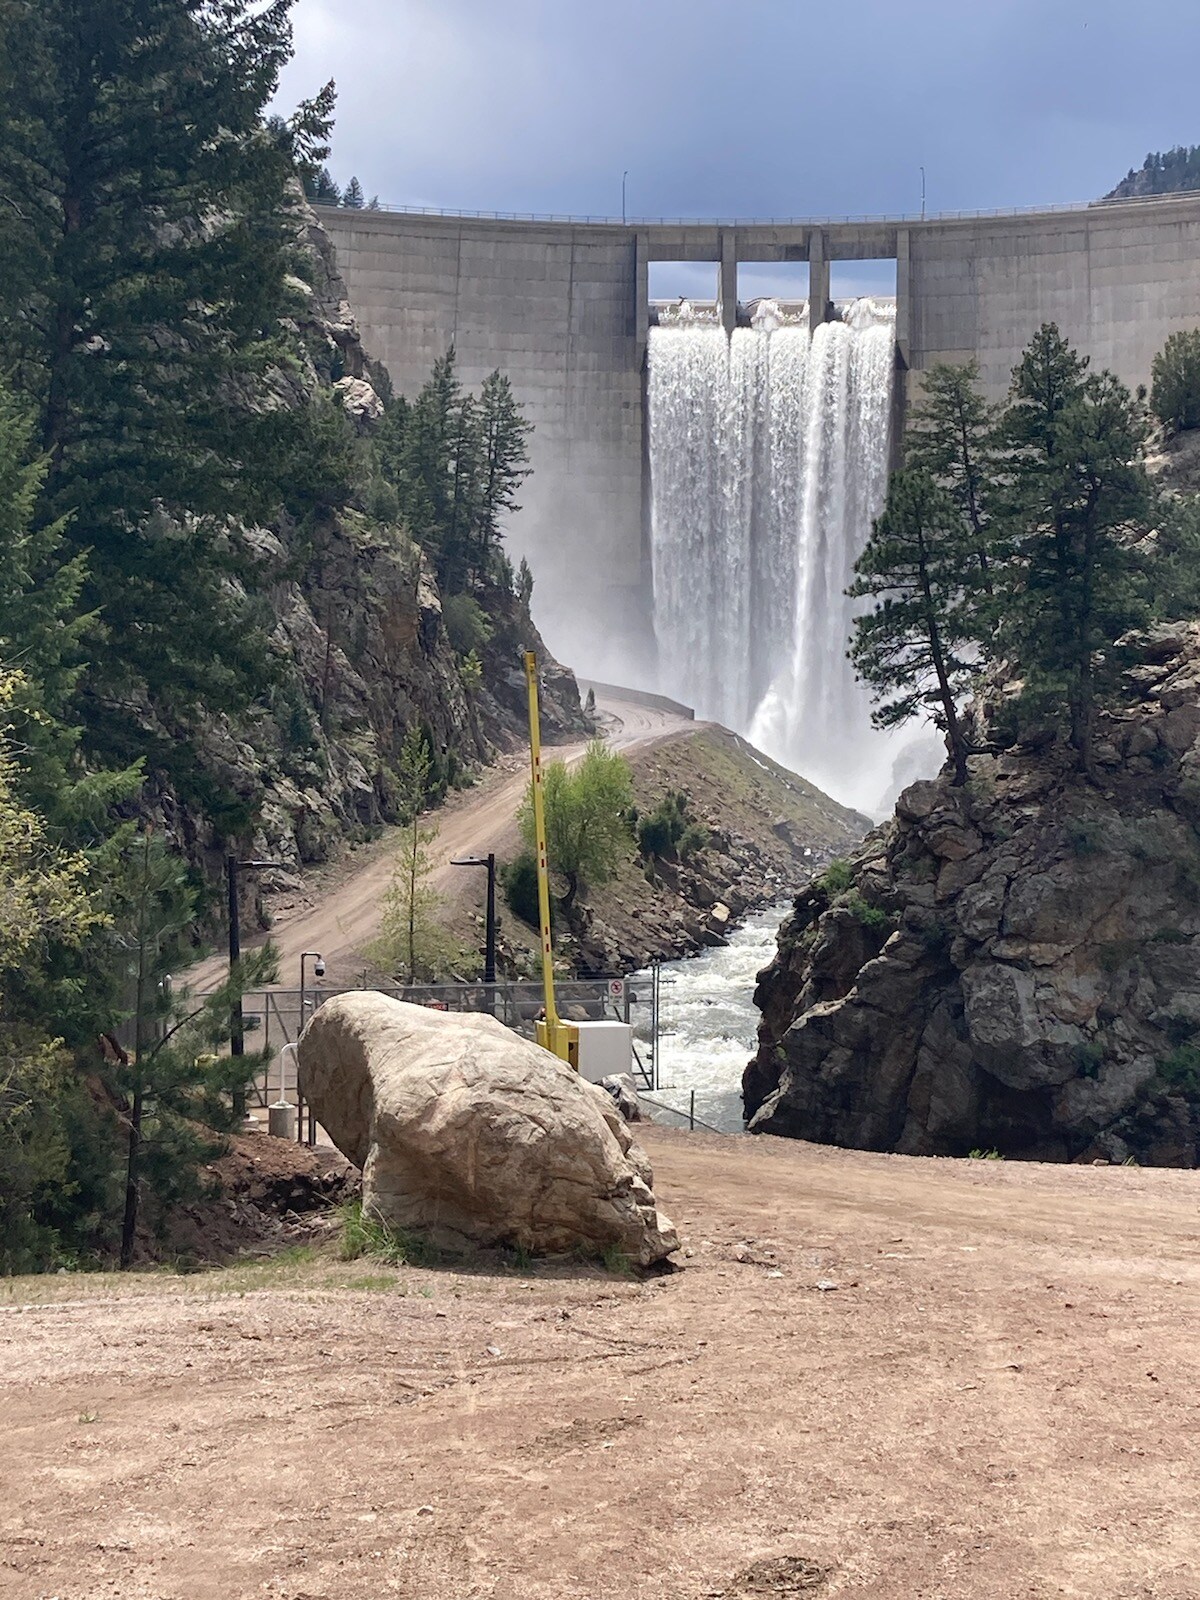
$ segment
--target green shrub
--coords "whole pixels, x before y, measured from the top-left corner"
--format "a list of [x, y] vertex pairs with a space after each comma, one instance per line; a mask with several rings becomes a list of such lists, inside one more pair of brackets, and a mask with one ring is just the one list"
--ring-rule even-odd
[[860, 894], [854, 892], [848, 896], [844, 903], [846, 908], [863, 926], [880, 931], [893, 928], [895, 919], [892, 914], [881, 908], [872, 905]]
[[824, 889], [830, 898], [844, 892], [852, 887], [854, 880], [853, 868], [844, 860], [835, 858], [817, 880], [816, 886]]
[[1159, 1077], [1170, 1087], [1180, 1090], [1189, 1097], [1200, 1096], [1200, 1047], [1193, 1045], [1180, 1045], [1159, 1065]]
[[536, 858], [530, 851], [524, 851], [511, 862], [502, 865], [499, 872], [502, 894], [509, 909], [518, 919], [535, 929], [540, 926]]
[[651, 812], [639, 818], [634, 815], [639, 853], [647, 860], [676, 857], [683, 861], [707, 846], [708, 832], [688, 816], [688, 797], [684, 791], [668, 790]]
[[1075, 1051], [1078, 1075], [1090, 1079], [1097, 1078], [1106, 1054], [1103, 1044], [1098, 1041], [1088, 1041], [1077, 1046]]
[[461, 656], [482, 650], [492, 637], [493, 627], [482, 607], [472, 596], [464, 593], [447, 595], [443, 601], [443, 618], [448, 639], [455, 652]]
[[1151, 408], [1160, 421], [1174, 432], [1200, 427], [1200, 329], [1172, 334], [1167, 340], [1162, 350], [1154, 357], [1152, 368]]

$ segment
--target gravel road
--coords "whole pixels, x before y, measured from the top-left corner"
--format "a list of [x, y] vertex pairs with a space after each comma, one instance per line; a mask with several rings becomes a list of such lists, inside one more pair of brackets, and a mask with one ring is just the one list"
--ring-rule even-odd
[[[269, 935], [279, 951], [280, 987], [296, 988], [302, 951], [320, 951], [326, 959], [328, 987], [355, 983], [362, 968], [361, 951], [378, 932], [382, 901], [391, 879], [400, 829], [390, 828], [369, 849], [358, 851], [297, 905], [279, 915]], [[475, 875], [450, 866], [451, 857], [469, 854], [511, 854], [516, 842], [514, 818], [528, 782], [528, 757], [507, 756], [488, 770], [476, 787], [455, 793], [430, 819], [439, 829], [432, 851], [437, 863], [428, 882], [449, 900], [469, 892], [477, 900], [481, 893]], [[633, 750], [705, 725], [657, 708], [611, 695], [597, 698], [597, 708], [605, 720], [608, 742], [614, 749]], [[199, 992], [212, 987], [226, 975], [226, 956], [215, 955], [191, 968], [182, 979]], [[586, 750], [586, 741], [545, 748], [545, 760], [577, 761]], [[245, 940], [247, 948], [262, 940]]]

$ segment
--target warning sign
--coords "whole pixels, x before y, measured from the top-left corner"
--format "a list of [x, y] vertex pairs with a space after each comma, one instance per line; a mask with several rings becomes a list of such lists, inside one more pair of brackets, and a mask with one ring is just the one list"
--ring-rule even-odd
[[619, 999], [623, 997], [625, 990], [625, 979], [610, 979], [608, 982], [608, 993], [610, 998]]

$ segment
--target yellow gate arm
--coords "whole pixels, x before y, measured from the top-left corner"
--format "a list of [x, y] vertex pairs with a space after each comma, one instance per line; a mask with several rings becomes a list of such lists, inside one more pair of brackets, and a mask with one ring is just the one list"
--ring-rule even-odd
[[578, 1028], [559, 1019], [555, 996], [543, 779], [541, 761], [540, 727], [536, 653], [527, 650], [524, 655], [528, 695], [533, 805], [545, 1019], [536, 1023], [537, 1042], [576, 1068], [578, 1064]]

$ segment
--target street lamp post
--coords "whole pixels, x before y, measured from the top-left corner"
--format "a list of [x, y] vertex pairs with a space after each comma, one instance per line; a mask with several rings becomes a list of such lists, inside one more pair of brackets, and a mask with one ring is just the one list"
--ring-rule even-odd
[[626, 182], [628, 175], [627, 169], [622, 176], [622, 222], [625, 223], [627, 219], [626, 208]]
[[926, 215], [926, 177], [924, 165], [920, 166], [921, 180], [921, 215], [923, 221]]
[[455, 866], [483, 867], [487, 869], [487, 883], [484, 982], [488, 986], [496, 983], [496, 930], [495, 897], [496, 858], [493, 852], [485, 856], [452, 859], [451, 864]]
[[[226, 859], [228, 898], [228, 945], [230, 978], [235, 980], [240, 960], [240, 920], [238, 886], [238, 873], [243, 870], [260, 870], [280, 866], [276, 862], [253, 859], [240, 861], [230, 854]], [[233, 1057], [242, 1057], [244, 1053], [244, 1023], [240, 988], [232, 1001], [230, 1020], [230, 1052]], [[244, 1120], [246, 1113], [246, 1097], [244, 1085], [233, 1088], [233, 1109], [237, 1117]]]
[[300, 962], [299, 1031], [303, 1030], [305, 1023], [306, 982], [306, 963], [308, 959], [314, 959], [314, 974], [318, 979], [325, 975], [326, 969], [322, 954], [315, 952], [307, 951], [301, 953]]

